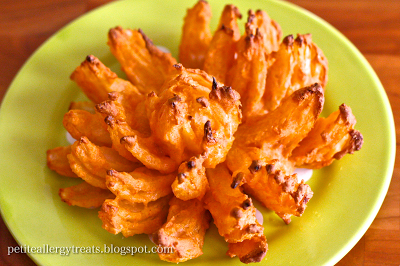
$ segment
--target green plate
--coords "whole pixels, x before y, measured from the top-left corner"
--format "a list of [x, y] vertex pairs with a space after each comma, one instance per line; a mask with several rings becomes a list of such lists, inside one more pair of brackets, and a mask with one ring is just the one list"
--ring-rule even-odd
[[[114, 2], [88, 13], [62, 29], [38, 49], [16, 76], [1, 106], [0, 121], [0, 202], [2, 215], [8, 227], [20, 245], [26, 248], [41, 248], [50, 252], [50, 248], [74, 248], [70, 254], [29, 254], [36, 263], [42, 265], [138, 265], [169, 264], [159, 260], [157, 254], [120, 255], [123, 249], [129, 247], [149, 247], [153, 245], [145, 234], [124, 239], [121, 235], [114, 236], [103, 229], [96, 210], [89, 210], [68, 206], [59, 199], [58, 189], [77, 182], [58, 175], [47, 168], [45, 154], [47, 149], [67, 144], [62, 123], [63, 115], [67, 110], [70, 101], [84, 98], [77, 86], [69, 80], [69, 75], [84, 59], [86, 55], [93, 54], [114, 70], [120, 73], [118, 64], [109, 51], [106, 42], [108, 29], [117, 25], [132, 28], [141, 28], [156, 44], [168, 47], [176, 57], [185, 11], [196, 1], [143, 1]], [[314, 192], [314, 196], [302, 218], [293, 217], [291, 225], [286, 225], [271, 212], [261, 207], [269, 249], [263, 265], [334, 265], [353, 247], [366, 231], [375, 217], [387, 192], [393, 170], [395, 150], [395, 131], [391, 109], [383, 87], [370, 65], [355, 47], [333, 27], [311, 13], [285, 2], [253, 0], [234, 1], [244, 15], [248, 9], [263, 9], [282, 26], [284, 35], [302, 33], [313, 33], [313, 39], [324, 52], [329, 61], [330, 70], [326, 96], [325, 115], [336, 110], [341, 103], [351, 106], [358, 121], [356, 128], [364, 134], [365, 142], [362, 150], [353, 155], [348, 155], [326, 168], [315, 172], [309, 183]], [[227, 247], [213, 224], [207, 233], [204, 248], [204, 255], [184, 265], [201, 265], [208, 263], [242, 265], [238, 259], [230, 259], [225, 254]], [[214, 15], [212, 26], [216, 26], [225, 1], [210, 1]], [[105, 252], [112, 244], [116, 253], [102, 253], [94, 254], [97, 248]]]

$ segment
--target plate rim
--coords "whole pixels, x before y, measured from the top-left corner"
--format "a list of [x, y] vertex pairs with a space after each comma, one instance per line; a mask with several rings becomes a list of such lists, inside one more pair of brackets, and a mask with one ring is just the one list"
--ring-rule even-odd
[[[388, 143], [390, 143], [388, 153], [389, 160], [386, 163], [387, 167], [385, 173], [385, 177], [378, 198], [375, 199], [374, 205], [370, 210], [368, 217], [348, 241], [345, 246], [334, 255], [331, 259], [326, 261], [325, 265], [334, 265], [348, 253], [359, 241], [371, 225], [379, 211], [387, 194], [392, 178], [394, 169], [396, 154], [396, 135], [393, 111], [386, 92], [378, 76], [368, 61], [353, 43], [343, 34], [333, 26], [322, 18], [302, 7], [290, 2], [275, 0], [266, 0], [292, 10], [303, 13], [320, 24], [327, 28], [350, 49], [353, 55], [362, 62], [373, 81], [384, 103], [383, 108], [388, 121], [389, 132], [388, 132]], [[7, 105], [9, 96], [14, 85], [23, 71], [36, 55], [40, 53], [46, 46], [50, 42], [63, 30], [80, 20], [84, 19], [92, 14], [97, 12], [102, 9], [106, 9], [112, 5], [119, 5], [121, 1], [112, 1], [97, 7], [85, 13], [70, 21], [56, 31], [41, 44], [27, 59], [20, 68], [14, 77], [0, 103], [0, 127], [3, 114], [2, 110], [5, 103], [7, 108]], [[0, 214], [9, 231], [15, 240], [19, 245], [23, 245], [21, 238], [16, 232], [18, 227], [12, 224], [3, 213], [2, 202], [0, 196]], [[37, 264], [42, 266], [39, 254], [28, 253], [27, 255]]]

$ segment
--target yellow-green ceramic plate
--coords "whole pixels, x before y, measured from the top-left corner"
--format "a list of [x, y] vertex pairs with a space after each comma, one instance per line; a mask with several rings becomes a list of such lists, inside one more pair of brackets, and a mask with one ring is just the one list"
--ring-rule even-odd
[[[86, 55], [93, 54], [120, 74], [118, 65], [106, 46], [106, 36], [108, 29], [117, 25], [132, 28], [141, 28], [156, 44], [168, 47], [176, 57], [180, 38], [182, 22], [187, 8], [193, 6], [196, 0], [152, 1], [144, 0], [114, 2], [81, 17], [61, 30], [40, 47], [24, 66], [14, 80], [1, 106], [0, 121], [0, 202], [2, 216], [17, 241], [24, 246], [50, 250], [51, 247], [95, 247], [104, 251], [104, 247], [151, 247], [152, 243], [145, 234], [124, 239], [121, 235], [115, 236], [102, 229], [96, 210], [89, 210], [68, 206], [59, 199], [58, 189], [77, 182], [58, 175], [47, 168], [45, 156], [47, 149], [67, 144], [61, 120], [71, 101], [83, 98], [77, 86], [69, 80], [69, 75], [84, 59]], [[263, 9], [282, 26], [284, 35], [302, 33], [313, 33], [313, 39], [324, 52], [330, 62], [329, 80], [326, 93], [325, 115], [336, 110], [341, 103], [351, 106], [358, 121], [356, 128], [362, 132], [365, 142], [362, 150], [353, 155], [349, 155], [322, 170], [316, 171], [309, 183], [315, 194], [302, 218], [293, 218], [291, 225], [286, 225], [274, 214], [262, 207], [265, 231], [270, 248], [262, 265], [333, 265], [353, 247], [365, 232], [375, 217], [386, 194], [393, 170], [395, 147], [394, 124], [391, 109], [384, 90], [374, 71], [355, 47], [334, 28], [313, 14], [285, 2], [253, 0], [234, 1], [244, 15], [250, 9]], [[139, 265], [168, 264], [159, 260], [156, 254], [121, 255], [117, 254], [83, 254], [75, 248], [69, 255], [53, 254], [30, 254], [33, 260], [39, 265]], [[213, 224], [207, 233], [204, 248], [204, 255], [184, 264], [193, 265], [215, 264], [222, 265], [241, 265], [238, 259], [230, 259], [225, 254], [227, 247]], [[210, 0], [214, 16], [212, 24], [215, 28], [225, 2]]]

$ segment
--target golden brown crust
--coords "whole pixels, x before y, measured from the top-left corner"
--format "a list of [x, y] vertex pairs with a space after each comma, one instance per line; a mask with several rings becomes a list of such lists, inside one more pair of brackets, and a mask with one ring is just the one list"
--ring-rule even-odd
[[242, 17], [237, 7], [233, 5], [226, 5], [221, 15], [217, 30], [214, 34], [210, 43], [205, 57], [203, 69], [209, 74], [215, 77], [219, 82], [226, 83], [227, 81], [227, 75], [235, 60], [236, 46], [237, 41], [240, 39], [240, 31], [237, 23], [237, 19]]
[[143, 203], [145, 204], [171, 194], [171, 185], [175, 178], [175, 174], [163, 175], [157, 171], [148, 169], [145, 167], [140, 167], [131, 172], [120, 172], [113, 169], [107, 171], [106, 180], [106, 185], [108, 189], [121, 199], [125, 199], [131, 202]]
[[227, 77], [227, 83], [238, 91], [241, 97], [243, 118], [244, 122], [250, 117], [257, 113], [261, 112], [263, 108], [262, 102], [260, 101], [264, 93], [265, 87], [265, 83], [267, 72], [268, 63], [265, 46], [263, 42], [264, 40], [259, 30], [253, 33], [250, 28], [250, 24], [246, 23], [246, 35], [242, 36], [237, 45], [237, 57]]
[[189, 68], [200, 69], [203, 67], [204, 61], [212, 36], [210, 28], [211, 12], [211, 6], [205, 1], [199, 0], [192, 8], [188, 9], [183, 24], [181, 41], [179, 47], [179, 59], [183, 66]]
[[174, 197], [170, 201], [170, 206], [167, 221], [155, 234], [154, 240], [157, 245], [166, 248], [173, 248], [173, 253], [159, 253], [160, 260], [177, 263], [186, 261], [197, 257], [203, 254], [202, 249], [204, 242], [205, 231], [208, 229], [211, 217], [208, 211], [204, 209], [202, 201], [195, 199], [184, 201], [178, 199]]
[[77, 140], [84, 136], [97, 145], [111, 147], [112, 144], [110, 136], [107, 130], [107, 125], [105, 124], [101, 115], [97, 113], [93, 114], [87, 111], [83, 110], [78, 110], [74, 109], [69, 111], [64, 115], [63, 122], [64, 127], [70, 134], [73, 138]]
[[176, 73], [164, 85], [159, 96], [154, 92], [147, 95], [144, 102], [146, 116], [149, 122], [150, 134], [142, 134], [131, 126], [132, 122], [128, 121], [127, 111], [130, 107], [113, 100], [115, 97], [96, 106], [97, 111], [104, 115], [113, 146], [121, 155], [130, 160], [135, 158], [151, 169], [155, 169], [163, 173], [171, 173], [177, 170], [179, 165], [191, 157], [202, 154], [206, 156], [204, 163], [204, 167], [213, 167], [224, 159], [234, 139], [233, 135], [240, 122], [240, 97], [234, 90], [216, 85], [214, 87], [211, 77], [204, 72], [199, 70], [186, 69], [181, 65], [175, 65]]
[[115, 91], [130, 91], [131, 93], [140, 94], [137, 88], [128, 81], [118, 78], [118, 76], [103, 64], [99, 59], [92, 55], [88, 55], [84, 61], [73, 72], [70, 77], [74, 81], [75, 81], [89, 99], [95, 103], [99, 103], [108, 99], [108, 93]]
[[207, 191], [208, 187], [208, 183], [205, 171], [203, 164], [206, 156], [198, 155], [200, 156], [191, 157], [188, 161], [184, 162], [179, 166], [178, 173], [172, 185], [173, 192], [176, 197], [182, 200], [188, 200], [196, 198], [201, 199]]
[[266, 239], [264, 235], [260, 236], [256, 236], [250, 239], [235, 243], [229, 243], [228, 248], [227, 255], [231, 257], [238, 256], [241, 262], [246, 264], [250, 263], [261, 262], [265, 256], [268, 250], [268, 245]]
[[246, 183], [243, 185], [245, 192], [256, 198], [258, 200], [266, 207], [276, 212], [287, 224], [290, 223], [290, 215], [300, 216], [305, 212], [306, 205], [313, 195], [313, 193], [308, 185], [303, 183], [303, 181], [299, 183], [296, 174], [292, 175], [286, 175], [275, 166], [276, 170], [271, 170], [272, 166], [268, 165], [263, 167], [257, 172], [246, 179]]
[[93, 186], [98, 187], [103, 189], [107, 189], [106, 182], [106, 176], [107, 170], [116, 169], [119, 171], [132, 171], [137, 168], [140, 164], [129, 161], [118, 154], [114, 149], [106, 147], [100, 147], [90, 142], [88, 138], [82, 137], [72, 145], [71, 152], [67, 157], [73, 172], [78, 176]]
[[113, 234], [122, 233], [125, 238], [137, 234], [151, 234], [155, 232], [163, 225], [168, 213], [168, 202], [172, 195], [168, 195], [157, 200], [150, 202], [147, 204], [133, 202], [117, 197], [113, 200], [105, 200], [99, 212], [99, 217], [103, 222], [102, 228]]
[[125, 72], [129, 80], [137, 87], [139, 91], [145, 94], [154, 91], [158, 92], [166, 77], [171, 72], [173, 72], [173, 65], [176, 64], [176, 60], [168, 53], [164, 53], [154, 46], [148, 37], [140, 30], [124, 29], [120, 26], [110, 29], [108, 36], [108, 44], [112, 53], [120, 63], [123, 71]]
[[289, 158], [300, 141], [305, 138], [313, 127], [322, 109], [324, 101], [323, 89], [317, 84], [295, 91], [291, 96], [283, 100], [282, 104], [274, 111], [256, 120], [245, 123], [240, 126], [235, 136], [236, 138], [231, 149], [228, 154], [226, 163], [235, 178], [240, 172], [243, 176], [240, 184], [244, 184], [245, 191], [259, 200], [267, 207], [273, 210], [288, 223], [291, 215], [300, 216], [304, 211], [305, 206], [295, 200], [295, 194], [299, 185], [296, 176], [291, 175], [294, 169], [294, 164]]
[[242, 193], [239, 188], [231, 188], [232, 179], [230, 173], [224, 164], [220, 164], [214, 169], [207, 169], [207, 176], [209, 181], [210, 189], [206, 194], [204, 201], [205, 202], [205, 206], [210, 212], [218, 229], [219, 234], [224, 237], [226, 242], [233, 243], [241, 242], [247, 239], [250, 239], [256, 236], [262, 236], [263, 232], [263, 228], [257, 221], [255, 216], [256, 210], [248, 196]]
[[62, 201], [66, 202], [69, 206], [77, 206], [91, 209], [100, 207], [106, 199], [111, 199], [115, 198], [114, 194], [109, 191], [109, 190], [96, 187], [92, 186], [86, 182], [84, 182], [77, 185], [69, 187], [59, 189], [59, 195]]
[[78, 177], [71, 169], [67, 156], [67, 155], [71, 153], [71, 147], [70, 145], [68, 146], [62, 146], [47, 150], [46, 155], [46, 159], [48, 168], [56, 172], [61, 175], [69, 177]]
[[356, 123], [355, 117], [352, 113], [351, 108], [343, 104], [339, 108], [339, 109], [326, 118], [319, 118], [315, 124], [314, 128], [309, 133], [299, 144], [299, 145], [293, 152], [293, 154], [290, 159], [299, 167], [313, 168], [316, 169], [329, 165], [336, 159], [338, 160], [346, 154], [352, 154], [362, 148], [363, 139], [362, 134], [358, 131], [353, 129]]
[[328, 63], [326, 58], [323, 53], [311, 39], [311, 34], [300, 35], [300, 33], [295, 40], [291, 34], [284, 38], [278, 51], [272, 54], [274, 63], [268, 69], [268, 73], [266, 83], [266, 89], [262, 99], [265, 104], [265, 109], [269, 112], [277, 108], [282, 100], [290, 95], [295, 91], [306, 86], [310, 86], [312, 84], [319, 83], [323, 89], [327, 82]]

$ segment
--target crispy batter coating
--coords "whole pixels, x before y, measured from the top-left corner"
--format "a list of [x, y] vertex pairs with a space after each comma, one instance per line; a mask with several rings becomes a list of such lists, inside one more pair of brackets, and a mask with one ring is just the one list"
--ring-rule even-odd
[[256, 236], [250, 239], [235, 243], [229, 243], [228, 248], [227, 255], [231, 257], [239, 256], [240, 261], [246, 264], [256, 262], [261, 262], [265, 256], [268, 249], [268, 245], [266, 239], [264, 235], [260, 236]]
[[111, 148], [97, 146], [91, 142], [86, 137], [82, 137], [71, 146], [71, 153], [67, 156], [72, 170], [78, 176], [93, 186], [98, 187], [107, 190], [106, 181], [107, 170], [113, 169], [129, 172], [140, 166], [140, 164], [132, 162], [124, 158]]
[[104, 121], [102, 116], [98, 113], [93, 114], [87, 111], [74, 109], [69, 111], [64, 115], [63, 122], [64, 127], [70, 134], [73, 138], [77, 140], [84, 136], [97, 145], [111, 147], [112, 144], [110, 136], [107, 130], [107, 126]]
[[80, 183], [80, 184], [73, 186], [59, 189], [59, 195], [62, 200], [71, 206], [77, 206], [91, 209], [100, 207], [106, 199], [112, 199], [116, 196], [108, 190], [95, 187], [85, 182]]
[[67, 155], [71, 153], [71, 146], [69, 145], [67, 146], [62, 146], [47, 150], [47, 157], [46, 155], [47, 164], [48, 168], [56, 172], [61, 175], [69, 177], [78, 177], [71, 169], [69, 162], [67, 158]]
[[352, 154], [361, 149], [363, 142], [363, 137], [359, 131], [353, 129], [356, 123], [356, 119], [352, 113], [351, 108], [344, 104], [342, 104], [337, 111], [333, 112], [328, 118], [319, 118], [315, 124], [314, 128], [310, 132], [305, 139], [302, 140], [297, 148], [293, 151], [291, 159], [295, 162], [297, 167], [301, 167], [317, 169], [330, 165], [335, 159], [340, 159], [347, 153]]
[[167, 77], [173, 69], [172, 65], [176, 64], [176, 60], [172, 57], [170, 53], [165, 53], [158, 49], [146, 35], [140, 30], [123, 29], [122, 27], [111, 28], [108, 35], [108, 44], [112, 53], [120, 63], [123, 71], [125, 72], [128, 78], [141, 92], [145, 94], [153, 91], [158, 92]]
[[312, 40], [311, 34], [299, 35], [295, 38], [291, 35], [285, 37], [280, 46], [278, 51], [273, 54], [274, 63], [268, 70], [265, 93], [262, 100], [265, 104], [265, 110], [270, 111], [276, 109], [284, 98], [289, 96], [295, 91], [306, 86], [310, 86], [311, 84], [318, 83], [324, 88], [327, 82], [328, 63], [326, 58], [323, 53]]
[[163, 224], [167, 218], [168, 210], [168, 203], [172, 195], [168, 195], [155, 201], [150, 202], [147, 204], [133, 202], [117, 197], [113, 200], [105, 200], [99, 212], [99, 217], [103, 222], [102, 228], [113, 234], [121, 233], [125, 238], [137, 234], [151, 234], [157, 231]]
[[238, 41], [237, 48], [237, 57], [231, 70], [228, 77], [228, 84], [237, 90], [241, 96], [243, 119], [244, 122], [251, 116], [262, 113], [263, 105], [261, 101], [260, 102], [265, 90], [265, 85], [268, 63], [266, 51], [264, 43], [263, 44], [264, 39], [261, 33], [258, 29], [253, 34], [250, 28], [251, 23], [247, 22], [246, 25], [246, 34]]
[[113, 124], [118, 123], [122, 127], [118, 127], [123, 131], [130, 131], [134, 130], [140, 137], [147, 137], [151, 135], [150, 127], [146, 112], [144, 100], [146, 98], [142, 95], [138, 95], [127, 93], [124, 91], [109, 93], [109, 100], [96, 105], [96, 111], [102, 115], [107, 125], [107, 129], [112, 142], [112, 147], [119, 152], [120, 155], [129, 160], [134, 161], [138, 161], [125, 147], [121, 142], [121, 138], [127, 135], [121, 135], [122, 133], [114, 128]]
[[208, 187], [208, 182], [203, 164], [206, 156], [202, 155], [198, 155], [200, 156], [193, 157], [188, 161], [181, 164], [178, 170], [178, 174], [173, 182], [172, 187], [173, 192], [176, 197], [182, 200], [188, 200], [196, 198], [201, 199], [207, 191]]
[[215, 80], [204, 72], [199, 70], [185, 69], [182, 65], [177, 65], [178, 75], [174, 76], [169, 82], [164, 85], [166, 87], [160, 95], [150, 94], [147, 99], [147, 107], [150, 124], [154, 139], [165, 147], [166, 153], [179, 164], [193, 156], [207, 152], [207, 157], [204, 163], [204, 167], [213, 167], [225, 159], [226, 154], [235, 138], [233, 136], [241, 120], [240, 107], [240, 97], [238, 93], [229, 87], [218, 85]]
[[132, 128], [127, 118], [124, 106], [115, 101], [107, 101], [97, 106], [97, 110], [107, 116], [106, 121], [114, 147], [123, 157], [128, 158], [118, 147], [122, 146], [148, 168], [157, 170], [163, 173], [171, 173], [177, 170], [179, 165], [193, 156], [206, 153], [207, 157], [204, 162], [204, 167], [213, 167], [224, 159], [234, 140], [233, 136], [241, 120], [239, 94], [229, 87], [220, 86], [203, 71], [197, 70], [185, 69], [181, 64], [175, 65], [177, 73], [170, 78], [163, 86], [159, 95], [153, 92], [147, 95], [145, 100], [146, 112], [150, 124], [151, 134], [148, 138]]
[[269, 164], [264, 167], [261, 167], [248, 178], [243, 186], [245, 192], [259, 200], [264, 206], [272, 210], [288, 224], [291, 220], [290, 219], [291, 215], [300, 216], [304, 213], [307, 203], [313, 195], [313, 193], [308, 185], [303, 183], [303, 179], [299, 184], [296, 174], [290, 175], [285, 174], [274, 164]]
[[239, 188], [234, 186], [235, 181], [232, 182], [232, 178], [227, 168], [223, 163], [212, 169], [207, 169], [207, 176], [209, 181], [210, 189], [206, 194], [204, 200], [205, 206], [210, 212], [218, 229], [219, 234], [224, 237], [226, 242], [231, 243], [241, 242], [247, 239], [251, 239], [257, 236], [262, 237], [264, 228], [256, 221], [256, 210], [250, 198], [245, 194], [243, 194]]
[[[269, 174], [265, 174], [265, 170], [261, 171], [266, 165], [273, 164], [276, 171], [279, 170], [285, 179], [290, 179], [293, 184], [297, 179], [290, 175], [294, 169], [293, 163], [288, 159], [293, 151], [301, 140], [304, 139], [313, 127], [323, 107], [324, 101], [324, 94], [322, 88], [317, 84], [295, 91], [291, 96], [283, 100], [281, 105], [277, 109], [255, 121], [241, 125], [236, 134], [236, 139], [232, 147], [227, 156], [227, 165], [232, 172], [234, 177], [241, 173], [243, 181], [246, 190], [250, 195], [254, 196], [267, 207], [273, 210], [288, 223], [290, 215], [299, 215], [303, 212], [305, 207], [299, 210], [299, 206], [293, 199], [293, 194], [286, 196], [291, 200], [283, 200], [281, 191], [285, 192], [284, 187], [285, 182], [275, 182], [273, 177]], [[296, 211], [286, 212], [289, 210], [294, 210]], [[294, 185], [295, 188], [300, 185]]]
[[175, 178], [176, 174], [162, 175], [157, 171], [148, 169], [145, 167], [140, 167], [131, 172], [119, 172], [112, 169], [107, 171], [106, 182], [107, 188], [120, 198], [133, 202], [142, 203], [146, 204], [168, 195], [172, 193], [171, 185]]
[[261, 10], [257, 10], [256, 12], [249, 10], [248, 15], [248, 23], [252, 26], [248, 27], [253, 35], [257, 34], [257, 28], [260, 33], [263, 39], [262, 43], [263, 43], [265, 50], [268, 55], [278, 50], [280, 43], [282, 35], [282, 31], [280, 25], [275, 21], [271, 19], [265, 11]]
[[264, 11], [258, 10], [254, 13], [251, 9], [248, 13], [248, 19], [245, 25], [245, 33], [237, 43], [236, 48], [237, 52], [235, 61], [226, 78], [227, 84], [231, 86], [240, 93], [242, 99], [243, 109], [243, 121], [246, 121], [249, 117], [258, 116], [266, 112], [262, 99], [266, 89], [266, 83], [267, 69], [275, 59], [270, 56], [271, 52], [278, 50], [281, 33], [280, 26], [267, 15]]
[[170, 207], [169, 209], [167, 221], [154, 235], [154, 240], [156, 244], [164, 248], [169, 247], [173, 248], [173, 253], [159, 253], [160, 260], [177, 263], [186, 261], [197, 257], [203, 254], [202, 249], [204, 242], [204, 238], [206, 231], [209, 227], [211, 217], [208, 211], [203, 206], [203, 202], [197, 199], [183, 201], [173, 197], [169, 203]]
[[225, 5], [213, 36], [210, 31], [211, 7], [206, 1], [200, 0], [186, 13], [179, 50], [180, 64], [169, 53], [161, 52], [141, 30], [124, 29], [118, 26], [108, 31], [108, 42], [111, 52], [119, 62], [128, 79], [121, 79], [93, 55], [89, 55], [70, 76], [91, 102], [72, 102], [62, 124], [76, 141], [73, 145], [47, 150], [47, 166], [61, 175], [83, 178], [84, 182], [78, 185], [59, 189], [59, 195], [66, 204], [89, 208], [101, 207], [99, 214], [104, 229], [113, 234], [121, 233], [125, 237], [141, 234], [150, 234], [158, 246], [173, 248], [173, 253], [158, 253], [161, 260], [177, 263], [201, 256], [205, 234], [212, 216], [220, 234], [228, 244], [227, 256], [237, 257], [244, 263], [261, 262], [265, 256], [268, 248], [263, 226], [258, 223], [251, 195], [289, 224], [292, 215], [301, 216], [313, 194], [311, 188], [293, 174], [295, 167], [321, 168], [344, 156], [360, 149], [364, 138], [354, 127], [356, 120], [349, 107], [344, 104], [327, 118], [318, 118], [324, 105], [324, 88], [327, 82], [328, 63], [323, 53], [311, 39], [311, 34], [288, 36], [280, 42], [282, 34], [281, 27], [262, 10], [249, 10], [244, 35], [240, 34], [237, 19], [242, 16], [235, 5]]
[[205, 57], [203, 69], [204, 71], [213, 76], [219, 81], [225, 84], [227, 83], [227, 75], [233, 64], [235, 59], [236, 48], [236, 44], [240, 37], [240, 31], [238, 26], [237, 19], [242, 17], [237, 7], [233, 5], [226, 5], [221, 15], [217, 30], [214, 34], [210, 43]]
[[118, 76], [102, 63], [99, 59], [92, 55], [88, 55], [84, 61], [75, 70], [71, 75], [70, 78], [78, 84], [87, 97], [95, 103], [99, 103], [108, 99], [108, 93], [115, 91], [131, 91], [140, 94], [137, 88], [128, 81], [118, 78]]
[[211, 12], [210, 4], [203, 0], [199, 0], [192, 8], [188, 9], [184, 21], [181, 40], [179, 48], [179, 59], [180, 63], [187, 68], [201, 69], [203, 67], [204, 61], [212, 36], [210, 28]]

